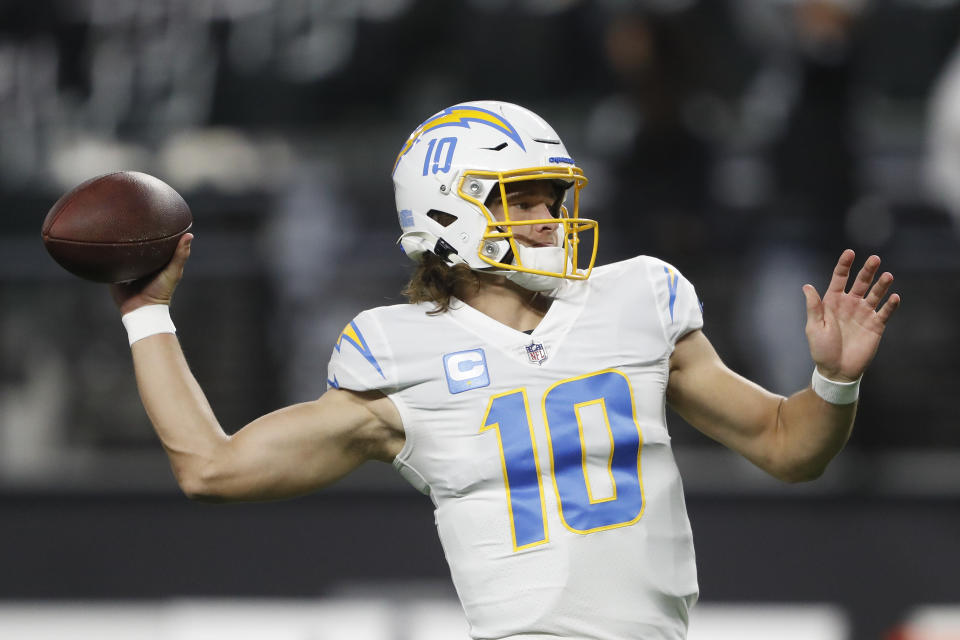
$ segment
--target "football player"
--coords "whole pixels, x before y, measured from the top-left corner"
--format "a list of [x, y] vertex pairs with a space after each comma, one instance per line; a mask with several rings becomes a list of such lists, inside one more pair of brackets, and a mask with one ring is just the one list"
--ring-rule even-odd
[[327, 486], [371, 458], [388, 462], [435, 503], [439, 536], [474, 638], [684, 639], [697, 588], [692, 535], [665, 419], [667, 404], [697, 428], [781, 480], [792, 482], [816, 479], [849, 438], [856, 411], [859, 383], [901, 298], [887, 295], [893, 276], [878, 273], [879, 257], [870, 256], [847, 289], [854, 253], [842, 253], [823, 297], [806, 284], [807, 334], [814, 368], [811, 385], [787, 398], [766, 391], [725, 367], [704, 333], [696, 290], [673, 266], [647, 256], [595, 268], [597, 222], [579, 216], [580, 191], [588, 181], [553, 129], [535, 113], [509, 103], [485, 101], [459, 104], [439, 112], [417, 127], [402, 147], [392, 170], [403, 248], [417, 265], [406, 291], [411, 303], [364, 310], [337, 337], [328, 370], [327, 391], [314, 401], [287, 407], [258, 419], [229, 437], [221, 428], [185, 362], [167, 309], [188, 257], [193, 236], [186, 234], [169, 266], [151, 282], [113, 288], [129, 335], [141, 399], [168, 453], [180, 487], [193, 499], [254, 500], [291, 497]]

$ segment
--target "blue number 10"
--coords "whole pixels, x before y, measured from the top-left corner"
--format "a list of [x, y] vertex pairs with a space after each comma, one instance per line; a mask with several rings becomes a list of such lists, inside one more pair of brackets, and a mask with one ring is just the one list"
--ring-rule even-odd
[[427, 176], [432, 170], [432, 174], [443, 173], [447, 173], [451, 170], [453, 156], [457, 142], [457, 138], [453, 137], [447, 137], [439, 140], [435, 139], [430, 140], [425, 156], [422, 175]]
[[[558, 382], [546, 390], [542, 405], [551, 461], [551, 474], [563, 524], [570, 530], [582, 534], [633, 524], [641, 517], [644, 505], [640, 465], [641, 433], [636, 420], [631, 387], [625, 375], [614, 369]], [[480, 431], [497, 430], [515, 551], [548, 542], [544, 496], [534, 434], [525, 389], [492, 396]], [[580, 410], [591, 405], [599, 405], [610, 439], [608, 469], [613, 491], [612, 496], [598, 499], [593, 496], [586, 468], [588, 454]]]

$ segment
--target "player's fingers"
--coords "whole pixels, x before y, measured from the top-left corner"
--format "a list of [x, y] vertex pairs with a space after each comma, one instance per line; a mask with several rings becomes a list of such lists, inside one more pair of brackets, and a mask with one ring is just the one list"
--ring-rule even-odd
[[877, 313], [878, 319], [885, 325], [894, 312], [899, 308], [901, 301], [899, 294], [895, 293], [890, 296]]
[[880, 263], [880, 258], [875, 255], [871, 255], [865, 262], [858, 274], [850, 290], [849, 294], [859, 297], [864, 297], [867, 293], [879, 267]]
[[191, 245], [194, 238], [194, 235], [190, 233], [185, 233], [180, 239], [179, 243], [178, 241], [177, 251], [183, 253], [187, 256], [189, 256]]
[[808, 323], [818, 324], [823, 323], [824, 315], [821, 298], [814, 287], [809, 284], [805, 284], [802, 289], [806, 300], [807, 316]]
[[894, 279], [890, 272], [884, 272], [878, 279], [871, 288], [865, 299], [871, 308], [876, 308], [887, 292]]
[[844, 293], [846, 285], [855, 256], [854, 250], [848, 249], [842, 253], [834, 270], [827, 292]]
[[190, 255], [191, 245], [194, 237], [193, 234], [185, 233], [180, 239], [170, 263], [171, 268], [182, 269]]

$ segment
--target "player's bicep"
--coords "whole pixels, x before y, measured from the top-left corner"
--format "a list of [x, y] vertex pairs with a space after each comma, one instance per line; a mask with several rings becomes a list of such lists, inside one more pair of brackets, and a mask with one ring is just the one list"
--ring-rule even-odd
[[369, 459], [390, 460], [403, 447], [403, 438], [398, 416], [390, 400], [378, 392], [361, 393], [332, 389], [316, 400], [286, 407], [257, 419], [226, 440], [213, 459], [206, 465], [194, 497], [218, 500], [270, 500], [301, 495], [333, 483]]
[[691, 332], [678, 341], [671, 360], [671, 370], [667, 393], [669, 405], [688, 422], [709, 437], [740, 453], [762, 468], [768, 467], [777, 425], [779, 407], [783, 398], [771, 393], [729, 369], [722, 361], [702, 331]]

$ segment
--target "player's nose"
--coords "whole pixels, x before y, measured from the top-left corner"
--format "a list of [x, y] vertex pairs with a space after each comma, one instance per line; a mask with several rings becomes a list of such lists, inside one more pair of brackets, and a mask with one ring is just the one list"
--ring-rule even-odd
[[554, 245], [556, 241], [556, 232], [558, 227], [558, 223], [552, 221], [553, 217], [549, 207], [542, 205], [536, 208], [534, 220], [551, 220], [551, 222], [539, 223], [532, 226], [533, 233], [538, 243]]
[[555, 222], [551, 222], [549, 223], [541, 223], [534, 225], [534, 230], [538, 232], [545, 233], [551, 233], [555, 232], [559, 224]]
[[[546, 204], [541, 204], [536, 209], [534, 219], [547, 220], [555, 220], [550, 207]], [[552, 230], [557, 229], [557, 221], [541, 225], [545, 228]]]

